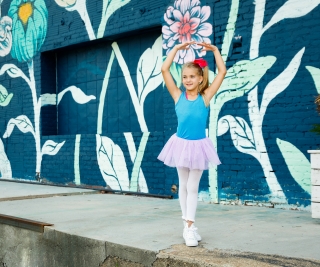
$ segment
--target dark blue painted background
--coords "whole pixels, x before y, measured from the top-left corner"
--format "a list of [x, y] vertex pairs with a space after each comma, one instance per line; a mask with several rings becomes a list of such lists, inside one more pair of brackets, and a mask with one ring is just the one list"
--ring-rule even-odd
[[[68, 93], [57, 107], [43, 107], [42, 112], [42, 144], [49, 139], [58, 142], [67, 141], [56, 156], [44, 156], [42, 163], [42, 175], [48, 182], [59, 183], [74, 183], [74, 150], [75, 134], [82, 134], [80, 150], [80, 170], [82, 183], [88, 185], [105, 186], [97, 164], [95, 146], [98, 103], [102, 82], [111, 52], [111, 42], [117, 41], [136, 85], [135, 72], [140, 55], [150, 46], [161, 33], [162, 16], [167, 6], [172, 5], [173, 1], [132, 1], [114, 13], [110, 19], [106, 29], [104, 40], [90, 42], [79, 15], [75, 12], [68, 12], [56, 5], [54, 1], [46, 1], [49, 14], [47, 38], [42, 48], [42, 53], [35, 58], [35, 66], [38, 94], [59, 92], [71, 85], [79, 86], [87, 95], [93, 94], [97, 98], [84, 105], [77, 105]], [[320, 68], [320, 57], [319, 52], [320, 6], [305, 16], [281, 21], [268, 30], [261, 39], [259, 56], [273, 55], [278, 59], [258, 84], [260, 101], [265, 86], [283, 70], [299, 50], [306, 47], [298, 73], [288, 88], [274, 99], [267, 110], [263, 124], [263, 134], [273, 168], [290, 204], [309, 205], [310, 197], [292, 178], [276, 142], [277, 137], [293, 144], [309, 158], [307, 150], [319, 147], [320, 141], [319, 137], [309, 131], [313, 123], [319, 123], [319, 118], [315, 111], [314, 98], [317, 93], [312, 77], [305, 67], [310, 66]], [[166, 140], [175, 132], [177, 122], [174, 112], [174, 103], [165, 88], [160, 86], [150, 94], [145, 103], [146, 122], [151, 133], [145, 152], [142, 166], [148, 185], [150, 193], [161, 194], [171, 194], [171, 185], [178, 183], [175, 169], [163, 166], [156, 158]], [[229, 133], [218, 137], [218, 152], [223, 164], [218, 169], [219, 196], [221, 200], [246, 200], [267, 201], [266, 195], [269, 191], [261, 166], [253, 157], [239, 152], [234, 146]], [[104, 108], [103, 129], [102, 135], [110, 137], [124, 152], [129, 173], [130, 175], [133, 167], [122, 132], [133, 132], [137, 148], [142, 135], [122, 72], [115, 59], [113, 65]], [[15, 130], [9, 139], [3, 139], [6, 152], [12, 167], [13, 177], [33, 180], [35, 175], [35, 153], [34, 140], [31, 134], [23, 134]], [[27, 115], [33, 122], [33, 111], [30, 91], [22, 79], [12, 79], [6, 75], [1, 75], [0, 83], [13, 92], [14, 96], [9, 106], [0, 108], [0, 132], [2, 137], [8, 120], [22, 114]], [[254, 6], [251, 0], [240, 1], [240, 8], [235, 32], [243, 37], [242, 46], [230, 50], [226, 67], [231, 67], [235, 62], [249, 58], [249, 52], [254, 12]], [[220, 49], [228, 18], [231, 1], [212, 1], [202, 1], [202, 5], [211, 5], [214, 30], [214, 42]], [[226, 103], [219, 117], [226, 115], [240, 116], [249, 123], [247, 95]], [[88, 1], [87, 7], [95, 33], [100, 21], [100, 11], [96, 9], [98, 1]], [[269, 21], [273, 15], [286, 1], [279, 0], [266, 3], [265, 23]], [[18, 63], [9, 56], [0, 59], [1, 64], [13, 62], [27, 74], [26, 65]], [[199, 190], [208, 191], [208, 172], [204, 172]], [[10, 1], [4, 0], [2, 4], [2, 14], [7, 14]], [[213, 69], [213, 56], [206, 56], [209, 61]], [[51, 74], [55, 69], [57, 65], [57, 80]]]

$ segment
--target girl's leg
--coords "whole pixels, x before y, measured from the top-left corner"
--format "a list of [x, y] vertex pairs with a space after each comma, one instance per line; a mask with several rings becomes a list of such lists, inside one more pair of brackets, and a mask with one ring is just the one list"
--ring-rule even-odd
[[203, 171], [201, 170], [190, 170], [188, 179], [187, 184], [187, 195], [186, 204], [187, 208], [186, 209], [185, 218], [188, 222], [188, 226], [190, 227], [191, 225], [195, 220], [198, 198], [198, 190], [201, 176], [202, 176]]
[[185, 221], [187, 218], [187, 186], [189, 174], [189, 169], [187, 168], [177, 168], [178, 175], [179, 179], [179, 190], [178, 192], [180, 205], [182, 213], [182, 217]]

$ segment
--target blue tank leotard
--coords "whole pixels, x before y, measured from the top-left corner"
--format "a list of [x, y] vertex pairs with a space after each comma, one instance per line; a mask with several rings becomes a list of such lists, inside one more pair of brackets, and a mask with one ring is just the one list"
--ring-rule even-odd
[[185, 91], [183, 92], [177, 102], [175, 106], [175, 110], [177, 115], [178, 121], [177, 133], [175, 134], [180, 138], [191, 140], [197, 140], [202, 139], [207, 137], [205, 131], [208, 114], [209, 108], [205, 106], [205, 104], [202, 96], [199, 93], [195, 100], [187, 100]]

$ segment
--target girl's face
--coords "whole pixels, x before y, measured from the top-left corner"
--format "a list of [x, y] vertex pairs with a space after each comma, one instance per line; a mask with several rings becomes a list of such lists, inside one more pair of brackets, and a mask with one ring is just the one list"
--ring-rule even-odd
[[199, 75], [196, 69], [188, 67], [186, 67], [183, 69], [182, 76], [182, 82], [186, 90], [197, 90], [199, 85], [203, 80], [203, 77]]

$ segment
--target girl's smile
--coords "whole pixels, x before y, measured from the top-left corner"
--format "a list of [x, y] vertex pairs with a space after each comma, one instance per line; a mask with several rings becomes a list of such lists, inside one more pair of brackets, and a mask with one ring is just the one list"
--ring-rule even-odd
[[195, 69], [187, 67], [188, 68], [184, 68], [182, 77], [182, 81], [184, 86], [187, 90], [197, 90], [200, 83], [202, 82], [203, 78], [203, 77], [199, 75]]

